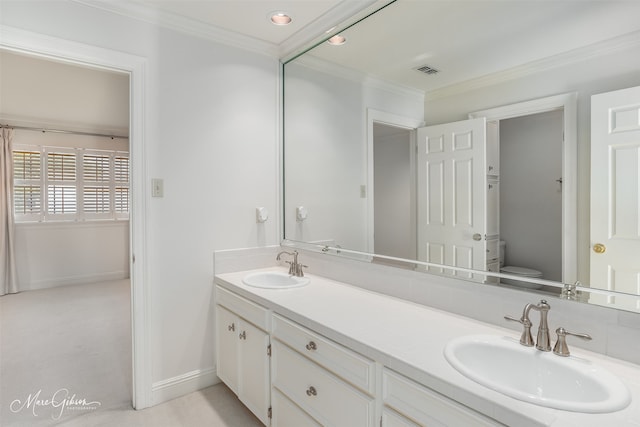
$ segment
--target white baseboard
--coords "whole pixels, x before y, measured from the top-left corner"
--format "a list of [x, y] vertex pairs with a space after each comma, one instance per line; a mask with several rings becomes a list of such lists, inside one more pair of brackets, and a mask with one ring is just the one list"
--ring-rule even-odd
[[157, 382], [152, 384], [152, 405], [156, 405], [216, 384], [221, 380], [217, 377], [215, 367], [211, 368], [202, 370], [196, 370], [171, 378]]
[[112, 272], [108, 272], [89, 275], [83, 275], [64, 277], [33, 281], [26, 283], [20, 283], [19, 288], [20, 291], [26, 291], [53, 288], [63, 286], [84, 284], [101, 282], [105, 281], [120, 280], [129, 278], [129, 271], [114, 271]]

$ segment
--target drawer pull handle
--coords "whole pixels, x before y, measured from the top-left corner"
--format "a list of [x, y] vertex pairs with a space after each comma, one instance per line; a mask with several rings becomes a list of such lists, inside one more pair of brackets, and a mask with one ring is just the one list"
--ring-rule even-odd
[[310, 351], [318, 349], [317, 348], [317, 346], [315, 342], [314, 341], [311, 341], [306, 345], [306, 349]]
[[246, 340], [246, 331], [242, 331], [239, 335], [239, 338], [245, 340]]
[[228, 326], [228, 331], [235, 331], [235, 325], [233, 322], [232, 324]]
[[316, 396], [317, 394], [317, 390], [312, 386], [310, 386], [309, 389], [306, 390], [306, 394], [309, 396]]

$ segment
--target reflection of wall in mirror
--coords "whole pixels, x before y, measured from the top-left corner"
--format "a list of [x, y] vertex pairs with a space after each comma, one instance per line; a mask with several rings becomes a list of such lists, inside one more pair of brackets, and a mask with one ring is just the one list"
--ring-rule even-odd
[[[424, 115], [424, 96], [416, 92], [394, 91], [390, 85], [382, 86], [365, 83], [296, 63], [290, 63], [285, 66], [285, 130], [284, 166], [285, 170], [285, 237], [292, 240], [311, 241], [331, 240], [348, 249], [367, 251], [367, 199], [361, 197], [361, 186], [367, 182], [366, 147], [366, 110], [371, 108], [421, 120]], [[307, 221], [295, 223], [295, 206], [306, 206], [309, 213]]]

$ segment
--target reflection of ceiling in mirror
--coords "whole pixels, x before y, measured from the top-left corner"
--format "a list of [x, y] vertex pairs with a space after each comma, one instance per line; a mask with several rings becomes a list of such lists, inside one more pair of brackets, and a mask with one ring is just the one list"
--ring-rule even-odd
[[[552, 58], [559, 63], [587, 57], [598, 51], [615, 49], [624, 45], [640, 43], [640, 2], [617, 1], [423, 1], [399, 0], [344, 32], [348, 42], [341, 46], [331, 46], [325, 43], [309, 52], [314, 56], [389, 82], [420, 89], [428, 92], [455, 84], [515, 69], [524, 65], [553, 66]], [[415, 69], [425, 65], [437, 69], [439, 73], [425, 74]]]

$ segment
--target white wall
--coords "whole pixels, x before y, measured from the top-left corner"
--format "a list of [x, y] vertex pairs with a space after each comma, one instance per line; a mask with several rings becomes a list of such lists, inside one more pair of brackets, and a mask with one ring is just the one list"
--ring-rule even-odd
[[[203, 40], [68, 1], [3, 1], [0, 5], [0, 23], [31, 31], [131, 54], [146, 58], [145, 126], [144, 133], [149, 178], [164, 178], [164, 198], [147, 198], [147, 256], [150, 303], [152, 361], [153, 403], [172, 397], [171, 387], [184, 391], [214, 382], [214, 329], [211, 305], [212, 283], [212, 254], [214, 250], [237, 247], [260, 246], [278, 243], [278, 146], [277, 139], [278, 61], [272, 58]], [[255, 219], [255, 206], [264, 206], [272, 213], [268, 223], [257, 225]]]
[[425, 105], [425, 119], [428, 125], [466, 119], [468, 113], [563, 93], [576, 92], [578, 100], [578, 134], [578, 207], [578, 243], [578, 279], [584, 283], [589, 283], [589, 256], [590, 244], [589, 240], [590, 180], [590, 97], [594, 94], [640, 85], [640, 74], [638, 70], [638, 59], [640, 55], [640, 46], [632, 45], [623, 50], [612, 50], [606, 55], [597, 55], [583, 61], [564, 65], [537, 73], [511, 79], [499, 84], [480, 88], [463, 93], [435, 99], [427, 99]]
[[[367, 166], [366, 109], [373, 109], [422, 121], [423, 111], [423, 97], [415, 94], [404, 94], [382, 87], [341, 76], [334, 70], [330, 72], [321, 71], [304, 64], [290, 63], [285, 68], [285, 170], [285, 234], [288, 239], [307, 241], [330, 241], [349, 249], [367, 251], [367, 198], [360, 195], [360, 186], [367, 184]], [[294, 209], [298, 206], [305, 206], [308, 210], [308, 219], [302, 222], [296, 222]]]
[[35, 223], [18, 225], [15, 236], [18, 259], [17, 267], [21, 291], [88, 283], [97, 281], [121, 279], [129, 277], [129, 259], [128, 255], [129, 225], [128, 221], [105, 221], [97, 223]]
[[562, 186], [556, 180], [562, 176], [563, 111], [553, 111], [508, 119], [500, 121], [500, 238], [506, 242], [505, 264], [535, 269], [542, 272], [545, 280], [562, 281]]
[[128, 135], [129, 123], [129, 74], [85, 67], [0, 50], [0, 91], [2, 98], [0, 105], [0, 117], [3, 123], [31, 125], [76, 130], [83, 130]]
[[[129, 119], [129, 78], [127, 74], [76, 66], [0, 50], [0, 91], [2, 98], [0, 105], [0, 123], [99, 132], [112, 132], [119, 135], [128, 135]], [[19, 287], [21, 291], [125, 278], [129, 277], [129, 221], [90, 222], [18, 223], [16, 230], [16, 259]], [[15, 149], [24, 144], [32, 146], [77, 147], [129, 152], [128, 139], [113, 139], [79, 135], [48, 133], [17, 129], [14, 134]]]

